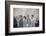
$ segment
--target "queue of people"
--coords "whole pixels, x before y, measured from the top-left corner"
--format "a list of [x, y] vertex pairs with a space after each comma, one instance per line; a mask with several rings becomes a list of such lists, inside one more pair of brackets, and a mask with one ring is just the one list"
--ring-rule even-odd
[[29, 15], [25, 16], [19, 15], [21, 16], [15, 17], [14, 18], [14, 27], [38, 27], [39, 25], [39, 20], [37, 18], [35, 21], [34, 16], [34, 15], [31, 16], [31, 20], [29, 17]]

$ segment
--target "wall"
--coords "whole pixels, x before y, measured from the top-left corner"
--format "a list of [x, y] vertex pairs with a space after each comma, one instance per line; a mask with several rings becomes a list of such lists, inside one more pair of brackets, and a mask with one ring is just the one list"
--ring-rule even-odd
[[[0, 36], [6, 36], [4, 35], [5, 34], [5, 0], [0, 0]], [[46, 31], [45, 31], [45, 34], [28, 34], [28, 35], [17, 35], [17, 36], [46, 36]], [[43, 2], [46, 3], [46, 0], [25, 0], [25, 1], [29, 1], [29, 2]], [[19, 0], [19, 1], [24, 1], [24, 0]], [[46, 27], [46, 23], [45, 23], [45, 27]], [[46, 15], [46, 12], [45, 12], [45, 15]], [[45, 7], [46, 10], [46, 7]], [[46, 6], [46, 4], [45, 5]], [[46, 18], [46, 17], [45, 17]], [[45, 20], [46, 20], [46, 19]]]
[[[29, 9], [27, 8], [14, 8], [13, 11], [13, 16], [16, 16], [14, 17], [21, 15], [25, 16], [28, 15], [31, 17], [31, 15], [34, 15], [34, 17], [39, 18], [39, 9], [36, 9], [32, 8], [34, 9], [30, 8]], [[19, 14], [18, 15], [18, 13], [19, 13]]]

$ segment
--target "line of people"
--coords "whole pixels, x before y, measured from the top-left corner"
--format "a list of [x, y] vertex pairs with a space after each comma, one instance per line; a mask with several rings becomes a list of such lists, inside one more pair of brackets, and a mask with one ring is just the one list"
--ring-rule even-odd
[[15, 18], [14, 16], [14, 27], [36, 27], [34, 26], [38, 27], [39, 25], [39, 20], [35, 20], [34, 17], [34, 15], [31, 16], [31, 20], [29, 17], [29, 15], [25, 16], [20, 15], [17, 19], [17, 17]]

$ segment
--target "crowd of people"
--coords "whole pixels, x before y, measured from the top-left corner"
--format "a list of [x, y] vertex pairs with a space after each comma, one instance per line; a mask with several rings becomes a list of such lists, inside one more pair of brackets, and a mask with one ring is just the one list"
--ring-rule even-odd
[[25, 16], [20, 15], [15, 17], [14, 15], [14, 27], [38, 27], [39, 25], [39, 21], [36, 17], [36, 19], [34, 19], [34, 15], [31, 15], [31, 19], [29, 18], [30, 16], [29, 15]]

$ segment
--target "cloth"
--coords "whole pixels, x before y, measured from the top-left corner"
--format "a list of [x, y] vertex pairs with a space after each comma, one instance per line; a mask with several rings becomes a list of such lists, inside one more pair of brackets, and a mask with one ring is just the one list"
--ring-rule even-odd
[[17, 21], [15, 17], [14, 18], [14, 27], [17, 27]]
[[25, 19], [23, 22], [23, 26], [26, 27], [31, 27], [31, 19]]
[[23, 27], [23, 19], [20, 19], [19, 23], [19, 27]]

